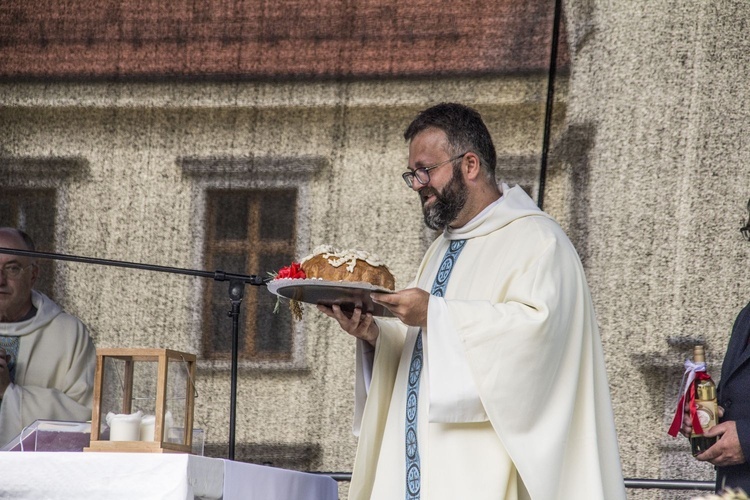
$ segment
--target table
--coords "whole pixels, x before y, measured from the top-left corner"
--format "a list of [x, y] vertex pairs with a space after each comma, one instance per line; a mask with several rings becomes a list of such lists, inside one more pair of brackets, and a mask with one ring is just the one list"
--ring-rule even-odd
[[125, 500], [191, 500], [195, 499], [216, 500], [262, 499], [267, 500], [338, 500], [337, 483], [330, 477], [220, 459], [174, 453], [14, 452], [0, 452], [0, 498], [12, 498], [18, 500], [60, 499]]

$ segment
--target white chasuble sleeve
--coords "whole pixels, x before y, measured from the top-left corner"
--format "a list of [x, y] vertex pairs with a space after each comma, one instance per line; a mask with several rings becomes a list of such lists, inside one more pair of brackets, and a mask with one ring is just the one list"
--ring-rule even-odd
[[359, 386], [359, 392], [356, 396], [355, 418], [353, 424], [354, 433], [359, 436], [357, 451], [353, 468], [354, 472], [350, 486], [349, 497], [360, 499], [370, 498], [375, 475], [375, 466], [378, 462], [386, 428], [387, 419], [394, 390], [394, 383], [397, 376], [407, 328], [398, 321], [377, 319], [380, 332], [376, 343], [369, 391], [364, 391], [364, 385]]
[[[515, 254], [517, 265], [497, 270], [513, 277], [494, 282], [498, 301], [466, 300], [446, 300], [447, 316], [466, 349], [466, 358], [488, 417], [512, 459], [532, 498], [566, 499], [572, 498], [612, 499], [625, 498], [606, 374], [593, 307], [580, 262], [572, 246], [560, 231], [558, 238], [531, 238], [532, 245], [508, 247], [504, 255]], [[528, 236], [549, 223], [544, 222], [518, 225]], [[506, 241], [521, 241], [511, 230]], [[474, 283], [481, 288], [479, 277]]]
[[375, 347], [372, 346], [367, 342], [361, 339], [357, 339], [357, 344], [356, 348], [357, 352], [356, 364], [356, 370], [357, 374], [356, 379], [356, 385], [355, 392], [364, 394], [366, 396], [369, 392], [370, 384], [372, 377], [372, 372], [374, 360]]
[[466, 358], [463, 345], [449, 318], [445, 299], [441, 297], [431, 296], [429, 300], [428, 313], [428, 333], [425, 337], [425, 350], [427, 357], [426, 365], [428, 370], [430, 391], [429, 422], [450, 423], [483, 422], [488, 420]]
[[353, 434], [359, 437], [366, 407], [371, 393], [375, 392], [375, 400], [391, 393], [406, 332], [405, 326], [397, 321], [376, 319], [376, 324], [379, 329], [379, 335], [374, 348], [368, 343], [358, 338], [356, 344], [355, 404], [353, 423]]

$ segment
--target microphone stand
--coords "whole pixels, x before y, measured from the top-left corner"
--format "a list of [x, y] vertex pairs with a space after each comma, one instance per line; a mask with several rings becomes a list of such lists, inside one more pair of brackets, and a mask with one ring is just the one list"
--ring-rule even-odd
[[231, 309], [227, 316], [232, 318], [231, 384], [230, 405], [229, 450], [228, 456], [229, 460], [234, 460], [235, 449], [236, 408], [239, 332], [239, 321], [240, 307], [244, 294], [244, 285], [263, 286], [270, 280], [253, 275], [246, 275], [227, 273], [220, 270], [212, 272], [121, 261], [45, 252], [0, 248], [0, 254], [8, 254], [26, 256], [38, 258], [77, 262], [115, 267], [120, 267], [150, 271], [210, 278], [216, 281], [229, 281], [229, 297], [231, 304]]

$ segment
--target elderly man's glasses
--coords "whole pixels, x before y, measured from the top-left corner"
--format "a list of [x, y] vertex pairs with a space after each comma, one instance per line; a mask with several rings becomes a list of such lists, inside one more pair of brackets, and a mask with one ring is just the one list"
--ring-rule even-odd
[[33, 266], [33, 263], [26, 266], [22, 266], [18, 264], [8, 264], [0, 268], [0, 272], [8, 279], [13, 279], [17, 278], [28, 268]]
[[413, 171], [403, 172], [402, 177], [409, 188], [413, 187], [415, 178], [421, 185], [427, 185], [430, 181], [430, 176], [429, 171], [430, 171], [443, 165], [459, 159], [469, 153], [468, 151], [444, 161], [431, 166], [418, 168]]

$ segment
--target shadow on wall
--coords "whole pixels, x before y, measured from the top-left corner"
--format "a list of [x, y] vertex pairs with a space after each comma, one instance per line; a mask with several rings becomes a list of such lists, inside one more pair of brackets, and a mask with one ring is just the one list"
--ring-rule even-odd
[[568, 209], [567, 218], [569, 222], [567, 233], [576, 248], [585, 267], [590, 253], [588, 246], [588, 234], [590, 206], [590, 152], [595, 142], [596, 128], [592, 122], [568, 125], [550, 152], [550, 175], [555, 176], [568, 176], [567, 183], [571, 187], [572, 195], [566, 202]]

